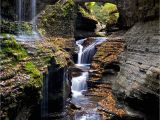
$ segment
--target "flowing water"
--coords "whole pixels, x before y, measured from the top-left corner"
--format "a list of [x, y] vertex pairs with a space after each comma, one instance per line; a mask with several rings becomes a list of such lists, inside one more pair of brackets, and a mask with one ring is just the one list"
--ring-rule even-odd
[[82, 93], [85, 93], [87, 90], [87, 81], [89, 77], [89, 72], [88, 72], [90, 68], [90, 64], [91, 60], [94, 55], [96, 51], [96, 45], [97, 45], [105, 41], [106, 39], [107, 38], [98, 37], [97, 38], [93, 38], [94, 40], [91, 44], [86, 47], [83, 47], [83, 42], [87, 39], [78, 40], [76, 43], [79, 49], [78, 55], [78, 59], [77, 64], [76, 64], [78, 68], [82, 69], [81, 75], [72, 78], [72, 88], [71, 86], [72, 94], [72, 103], [81, 107], [81, 112], [79, 112], [75, 113], [74, 118], [72, 119], [77, 120], [101, 120], [101, 117], [99, 113], [97, 112], [96, 111], [96, 106], [97, 102], [95, 100], [91, 100], [94, 98], [87, 96], [86, 96]]
[[17, 11], [16, 9], [18, 18], [17, 20], [18, 22], [18, 34], [15, 38], [20, 41], [33, 41], [41, 39], [41, 35], [38, 32], [36, 28], [37, 23], [36, 22], [36, 7], [37, 1], [35, 0], [30, 0], [30, 5], [29, 7], [31, 11], [30, 12], [30, 17], [31, 23], [27, 23], [30, 24], [31, 24], [32, 28], [31, 34], [27, 35], [25, 31], [23, 31], [22, 26], [22, 22], [25, 21], [25, 1], [23, 0], [17, 0]]
[[36, 32], [36, 0], [31, 0], [31, 13], [32, 27], [32, 31], [35, 32]]

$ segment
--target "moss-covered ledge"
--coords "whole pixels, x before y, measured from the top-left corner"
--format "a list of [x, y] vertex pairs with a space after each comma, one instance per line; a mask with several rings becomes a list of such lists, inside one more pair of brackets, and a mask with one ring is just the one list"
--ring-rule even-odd
[[48, 68], [50, 65], [54, 63], [56, 69], [60, 69], [73, 64], [69, 53], [64, 50], [60, 45], [57, 46], [54, 42], [54, 40], [50, 40], [30, 42], [18, 42], [12, 37], [6, 38], [8, 37], [4, 37], [4, 39], [0, 41], [0, 48], [1, 46], [0, 55], [1, 63], [0, 72], [0, 100], [1, 105], [0, 114], [2, 120], [9, 120], [16, 119], [24, 117], [29, 117], [33, 107], [38, 104], [39, 104], [42, 98], [43, 75], [48, 73]]

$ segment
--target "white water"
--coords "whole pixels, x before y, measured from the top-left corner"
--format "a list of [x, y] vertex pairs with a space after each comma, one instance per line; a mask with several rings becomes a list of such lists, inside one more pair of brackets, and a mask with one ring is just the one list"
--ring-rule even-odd
[[101, 118], [99, 114], [95, 112], [90, 112], [92, 113], [89, 112], [85, 114], [84, 115], [79, 117], [80, 116], [75, 116], [75, 118], [73, 119], [78, 120], [101, 120]]
[[86, 91], [87, 89], [87, 85], [86, 81], [88, 77], [88, 72], [83, 72], [81, 76], [75, 77], [72, 79], [72, 85], [71, 90], [72, 88], [73, 97], [77, 97], [82, 95], [83, 91]]
[[84, 48], [82, 45], [83, 43], [86, 39], [83, 39], [76, 42], [77, 45], [79, 49], [78, 56], [78, 62], [76, 63], [81, 64], [89, 64], [90, 63], [92, 58], [94, 55], [96, 51], [96, 45], [100, 44], [105, 41], [106, 41], [106, 38], [104, 37], [98, 37], [94, 38], [95, 40], [88, 46]]
[[[96, 51], [96, 45], [97, 45], [105, 41], [107, 39], [105, 38], [98, 37], [93, 39], [96, 39], [88, 46], [84, 48], [82, 44], [87, 39], [78, 40], [76, 43], [79, 49], [78, 54], [78, 60], [76, 65], [84, 71], [85, 72], [81, 72], [81, 75], [76, 77], [73, 77], [72, 80], [72, 84], [71, 88], [72, 92], [72, 102], [75, 104], [80, 106], [84, 108], [85, 109], [87, 109], [83, 107], [87, 107], [87, 105], [92, 104], [88, 97], [84, 96], [83, 93], [85, 91], [87, 91], [87, 82], [89, 75], [88, 71], [90, 67], [89, 68], [91, 60], [94, 55]], [[95, 108], [94, 110], [91, 108], [87, 108], [89, 111], [90, 112], [84, 111], [85, 112], [82, 115], [76, 114], [75, 113], [74, 120], [101, 120], [99, 113], [95, 112]]]
[[76, 41], [76, 45], [77, 45], [79, 49], [78, 56], [78, 62], [76, 63], [81, 64], [81, 59], [83, 51], [83, 48], [82, 43], [87, 39], [84, 39]]

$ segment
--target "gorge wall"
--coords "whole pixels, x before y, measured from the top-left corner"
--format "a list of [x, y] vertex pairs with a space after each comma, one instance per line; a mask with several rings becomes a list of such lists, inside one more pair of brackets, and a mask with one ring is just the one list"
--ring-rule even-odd
[[159, 95], [160, 70], [160, 55], [159, 57], [160, 51], [160, 38], [159, 29], [157, 26], [159, 23], [158, 19], [153, 21], [151, 21], [138, 23], [127, 32], [124, 36], [125, 41], [126, 43], [124, 52], [121, 53], [119, 57], [120, 65], [120, 71], [117, 76], [112, 82], [113, 82], [113, 89], [116, 94], [117, 97], [122, 100], [127, 104], [134, 108], [135, 109], [144, 112], [149, 120], [154, 120], [158, 119], [158, 115]]
[[[129, 0], [127, 1], [118, 1], [117, 4], [120, 13], [119, 24], [122, 29], [130, 28], [117, 36], [122, 38], [117, 41], [112, 38], [116, 38], [113, 35], [111, 40], [109, 37], [108, 41], [98, 46], [97, 47], [97, 52], [93, 58], [92, 67], [93, 71], [91, 73], [91, 81], [106, 83], [112, 83], [112, 92], [115, 96], [117, 102], [127, 107], [132, 111], [140, 112], [143, 117], [138, 119], [157, 120], [160, 118], [158, 113], [159, 109], [159, 96], [160, 74], [160, 44], [159, 21], [159, 16], [158, 18], [159, 13], [158, 8], [159, 10], [159, 1], [133, 1]], [[113, 51], [119, 51], [116, 53]], [[124, 49], [122, 48], [124, 44]], [[110, 48], [109, 46], [113, 46]], [[107, 52], [104, 51], [107, 50]]]

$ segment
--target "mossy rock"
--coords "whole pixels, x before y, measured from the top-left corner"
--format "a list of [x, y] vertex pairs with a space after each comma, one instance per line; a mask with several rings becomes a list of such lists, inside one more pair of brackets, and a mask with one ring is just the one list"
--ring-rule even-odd
[[74, 31], [74, 2], [70, 0], [67, 1], [67, 2], [63, 4], [59, 3], [53, 4], [55, 5], [47, 5], [45, 10], [42, 13], [38, 19], [38, 28], [40, 33], [46, 36], [52, 36], [61, 37], [59, 36], [66, 37], [73, 37]]
[[37, 65], [32, 64], [34, 63], [30, 61], [28, 62], [24, 65], [24, 69], [27, 75], [28, 73], [30, 75], [30, 79], [28, 83], [28, 86], [32, 86], [37, 88], [41, 88], [42, 86], [42, 79], [43, 81], [42, 77], [43, 78], [41, 73], [36, 66]]
[[32, 25], [30, 23], [26, 22], [20, 22], [22, 23], [14, 22], [10, 21], [2, 19], [1, 21], [0, 19], [0, 25], [1, 33], [15, 34], [16, 35], [24, 33], [23, 34], [31, 35], [32, 33]]
[[27, 53], [25, 49], [16, 41], [14, 37], [10, 36], [9, 38], [5, 36], [4, 35], [4, 39], [0, 41], [1, 53], [9, 57], [11, 57], [15, 59], [17, 61], [24, 59], [26, 56], [27, 58]]

